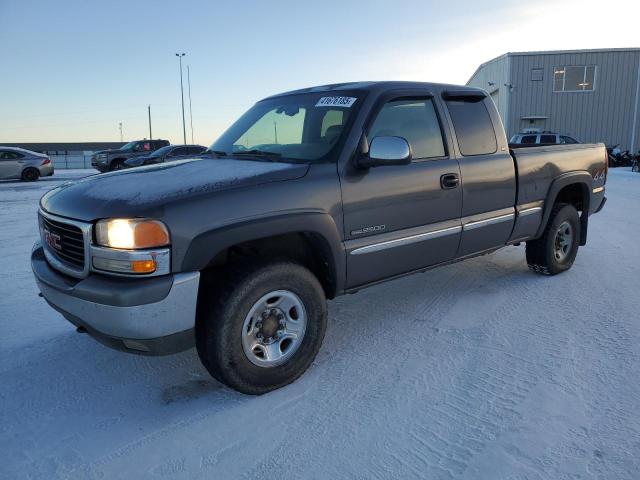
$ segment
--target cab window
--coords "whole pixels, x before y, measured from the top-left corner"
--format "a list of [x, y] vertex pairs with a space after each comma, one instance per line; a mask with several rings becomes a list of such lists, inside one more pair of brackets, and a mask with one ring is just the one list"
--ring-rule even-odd
[[488, 111], [485, 105], [484, 101], [468, 100], [447, 100], [446, 102], [452, 121], [456, 135], [459, 148], [462, 155], [467, 156], [490, 154], [497, 152], [497, 142], [494, 127]]
[[383, 106], [369, 130], [368, 137], [369, 142], [379, 136], [397, 136], [406, 139], [411, 147], [413, 159], [421, 159], [445, 156], [445, 151], [441, 129], [432, 99], [427, 99], [406, 99], [390, 101]]

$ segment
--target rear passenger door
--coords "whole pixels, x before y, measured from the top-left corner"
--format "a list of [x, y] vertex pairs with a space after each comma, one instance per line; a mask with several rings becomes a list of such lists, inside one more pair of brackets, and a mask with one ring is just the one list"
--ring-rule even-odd
[[[411, 146], [413, 159], [409, 165], [382, 166], [361, 171], [348, 164], [340, 176], [342, 193], [347, 255], [347, 287], [355, 287], [453, 259], [458, 247], [460, 235], [461, 190], [459, 186], [459, 169], [457, 159], [450, 155], [446, 137], [443, 133], [435, 99], [423, 92], [422, 95], [388, 95], [379, 100], [365, 126], [365, 137], [370, 143], [376, 136], [397, 136], [405, 138]], [[452, 180], [443, 183], [443, 178]]]
[[455, 148], [461, 171], [462, 197], [462, 236], [457, 258], [491, 249], [506, 244], [511, 234], [515, 220], [516, 180], [514, 162], [508, 149], [504, 132], [498, 113], [488, 99], [481, 94], [473, 94], [462, 92], [444, 92], [445, 101], [455, 135]]

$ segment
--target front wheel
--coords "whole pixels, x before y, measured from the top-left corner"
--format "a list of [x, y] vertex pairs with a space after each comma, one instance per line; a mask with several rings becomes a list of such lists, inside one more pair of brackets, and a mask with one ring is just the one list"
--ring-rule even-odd
[[537, 273], [548, 275], [554, 275], [570, 269], [576, 257], [580, 240], [580, 222], [577, 210], [574, 206], [566, 204], [558, 204], [554, 206], [543, 234], [540, 238], [526, 243], [526, 257], [529, 268]]
[[296, 380], [311, 364], [320, 348], [325, 332], [327, 320], [326, 301], [322, 287], [314, 275], [307, 269], [296, 263], [282, 261], [268, 263], [257, 266], [248, 265], [231, 267], [205, 278], [201, 288], [196, 326], [196, 345], [200, 359], [211, 375], [223, 383], [241, 392], [249, 394], [261, 394], [282, 387]]
[[122, 160], [114, 160], [111, 164], [109, 168], [109, 171], [114, 171], [121, 170], [125, 168], [124, 161]]

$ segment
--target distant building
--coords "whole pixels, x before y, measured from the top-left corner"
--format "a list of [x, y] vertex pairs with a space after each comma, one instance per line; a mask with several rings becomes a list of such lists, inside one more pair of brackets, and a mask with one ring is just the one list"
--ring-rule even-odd
[[624, 150], [628, 149], [635, 152], [640, 148], [640, 48], [622, 49], [573, 50], [561, 51], [508, 53], [480, 65], [466, 85], [483, 88], [491, 95], [501, 115], [508, 137], [526, 130], [551, 131], [571, 136], [582, 142], [602, 142], [609, 145], [618, 144]]
[[124, 142], [65, 142], [63, 143], [0, 143], [1, 146], [16, 147], [22, 148], [36, 152], [48, 154], [54, 164], [54, 168], [91, 168], [91, 155], [98, 150], [117, 149], [124, 145]]

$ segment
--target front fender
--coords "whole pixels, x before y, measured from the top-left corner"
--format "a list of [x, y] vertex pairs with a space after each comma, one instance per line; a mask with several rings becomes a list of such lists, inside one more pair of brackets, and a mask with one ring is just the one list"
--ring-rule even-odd
[[344, 246], [337, 226], [333, 218], [324, 211], [304, 211], [302, 212], [289, 212], [261, 218], [251, 219], [203, 232], [194, 238], [189, 245], [183, 258], [181, 271], [200, 271], [207, 267], [218, 254], [231, 246], [250, 241], [291, 233], [312, 233], [321, 237], [329, 248], [333, 262], [333, 268], [336, 274], [336, 292], [343, 292], [346, 278], [346, 263]]

